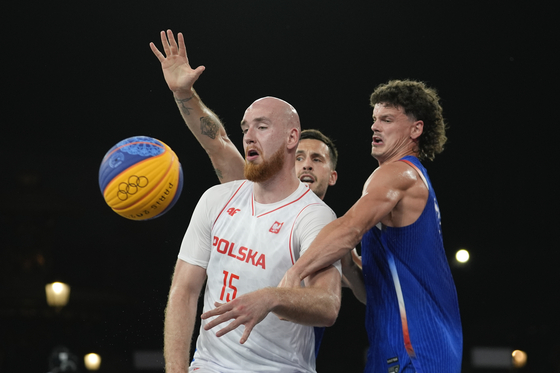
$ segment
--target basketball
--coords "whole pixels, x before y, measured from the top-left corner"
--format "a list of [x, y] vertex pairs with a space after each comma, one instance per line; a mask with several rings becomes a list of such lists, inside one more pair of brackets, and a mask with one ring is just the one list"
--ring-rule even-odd
[[183, 175], [181, 166], [178, 158], [171, 148], [161, 141], [150, 137], [142, 136], [134, 136], [121, 141], [111, 148], [104, 157], [99, 170], [99, 185], [103, 196], [108, 206], [120, 216], [133, 220], [146, 220], [158, 217], [170, 210], [179, 198], [183, 183]]

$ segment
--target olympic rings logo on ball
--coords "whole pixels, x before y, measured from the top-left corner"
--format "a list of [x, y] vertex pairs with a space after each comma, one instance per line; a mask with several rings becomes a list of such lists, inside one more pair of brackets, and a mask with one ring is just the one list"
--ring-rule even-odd
[[139, 189], [146, 187], [149, 183], [148, 178], [144, 176], [139, 176], [133, 175], [128, 178], [128, 183], [122, 181], [119, 185], [117, 193], [118, 198], [122, 201], [124, 201], [130, 196], [128, 195], [133, 195], [137, 193]]

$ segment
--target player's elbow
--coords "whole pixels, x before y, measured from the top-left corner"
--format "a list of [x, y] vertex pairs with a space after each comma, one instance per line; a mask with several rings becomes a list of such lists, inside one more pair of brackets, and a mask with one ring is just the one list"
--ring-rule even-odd
[[334, 325], [336, 321], [338, 314], [332, 314], [325, 320], [324, 325], [324, 327], [330, 327]]
[[324, 314], [324, 326], [328, 327], [333, 326], [337, 319], [340, 308], [340, 298], [336, 296], [333, 296], [333, 298], [327, 308]]

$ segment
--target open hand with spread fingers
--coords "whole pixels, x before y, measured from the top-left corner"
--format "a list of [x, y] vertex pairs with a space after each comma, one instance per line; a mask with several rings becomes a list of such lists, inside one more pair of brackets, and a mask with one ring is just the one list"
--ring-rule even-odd
[[193, 85], [205, 69], [205, 66], [200, 66], [195, 69], [191, 69], [186, 51], [183, 34], [178, 32], [176, 41], [172, 31], [167, 29], [167, 33], [161, 30], [161, 40], [165, 56], [160, 52], [153, 42], [150, 43], [150, 47], [156, 57], [160, 61], [165, 79], [170, 89], [175, 95], [179, 95], [184, 92], [190, 94], [192, 89]]
[[201, 315], [201, 319], [207, 319], [214, 316], [219, 316], [204, 326], [204, 330], [209, 330], [229, 320], [233, 320], [228, 325], [217, 332], [215, 336], [220, 337], [242, 325], [245, 327], [244, 331], [240, 340], [241, 344], [245, 343], [254, 327], [263, 320], [274, 307], [274, 297], [271, 293], [275, 290], [271, 288], [264, 288], [253, 292], [242, 295], [227, 303], [215, 303], [216, 308], [206, 312]]

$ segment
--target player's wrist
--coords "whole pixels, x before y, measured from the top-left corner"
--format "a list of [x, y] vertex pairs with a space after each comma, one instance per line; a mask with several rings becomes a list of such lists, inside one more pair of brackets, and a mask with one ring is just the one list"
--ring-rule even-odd
[[195, 96], [194, 91], [192, 87], [187, 89], [183, 88], [172, 91], [174, 97], [176, 101], [183, 100], [191, 98]]
[[259, 290], [261, 294], [263, 304], [265, 304], [267, 309], [269, 313], [272, 312], [281, 306], [281, 298], [277, 288], [268, 287]]

